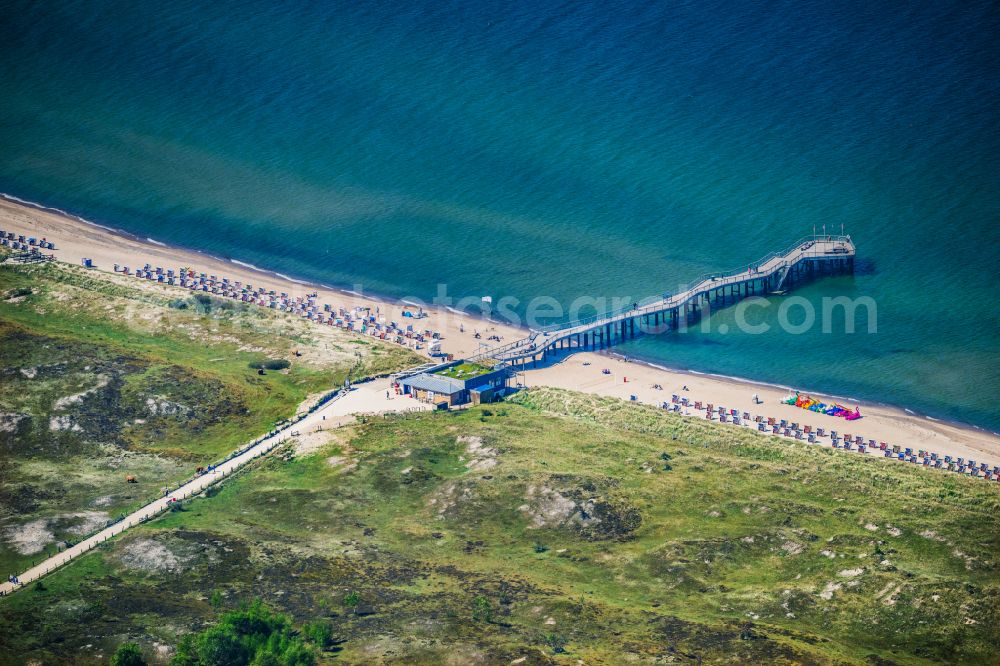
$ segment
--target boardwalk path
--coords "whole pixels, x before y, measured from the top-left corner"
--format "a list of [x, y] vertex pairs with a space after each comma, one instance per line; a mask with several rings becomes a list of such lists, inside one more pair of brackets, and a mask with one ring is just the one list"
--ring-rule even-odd
[[[153, 501], [127, 516], [122, 520], [89, 537], [70, 548], [50, 557], [18, 576], [21, 586], [27, 585], [86, 553], [111, 538], [168, 510], [172, 500], [182, 500], [195, 496], [252, 461], [262, 457], [293, 437], [292, 433], [308, 433], [324, 427], [335, 427], [351, 420], [354, 414], [377, 413], [430, 408], [422, 403], [403, 398], [385, 400], [385, 382], [376, 381], [363, 384], [346, 393], [342, 392], [333, 400], [296, 422], [261, 440], [240, 454], [220, 463], [213, 471], [196, 477], [166, 496]], [[6, 595], [20, 587], [6, 581], [0, 584], [0, 593]]]

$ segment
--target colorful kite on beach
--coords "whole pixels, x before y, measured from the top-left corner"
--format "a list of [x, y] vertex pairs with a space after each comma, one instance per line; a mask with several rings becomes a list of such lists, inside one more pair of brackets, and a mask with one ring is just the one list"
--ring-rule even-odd
[[791, 394], [781, 401], [784, 404], [792, 405], [807, 410], [828, 415], [838, 416], [850, 421], [856, 420], [861, 418], [860, 410], [856, 407], [852, 410], [838, 404], [828, 405], [812, 398], [808, 395], [797, 393]]

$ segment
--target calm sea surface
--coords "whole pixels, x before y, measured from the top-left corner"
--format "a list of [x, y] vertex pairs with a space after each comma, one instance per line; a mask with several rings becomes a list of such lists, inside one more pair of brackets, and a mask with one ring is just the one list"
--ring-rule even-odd
[[[402, 297], [432, 298], [441, 282], [453, 296], [553, 297], [566, 304], [578, 296], [639, 298], [668, 291], [704, 272], [740, 266], [823, 227], [852, 234], [861, 253], [856, 276], [820, 281], [799, 293], [817, 305], [823, 296], [870, 296], [878, 305], [878, 333], [824, 333], [745, 335], [735, 330], [732, 311], [716, 313], [711, 332], [641, 338], [622, 350], [662, 364], [823, 390], [1000, 430], [1000, 308], [996, 307], [1000, 238], [1000, 161], [997, 4], [978, 0], [910, 3], [778, 1], [747, 8], [723, 2], [652, 3], [608, 2], [208, 3], [0, 2], [0, 190], [164, 242], [179, 244], [308, 279]], [[776, 327], [778, 300], [761, 318]]]

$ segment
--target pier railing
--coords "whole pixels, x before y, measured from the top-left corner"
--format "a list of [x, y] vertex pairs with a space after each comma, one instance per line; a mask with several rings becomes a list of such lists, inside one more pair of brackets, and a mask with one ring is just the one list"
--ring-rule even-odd
[[785, 259], [794, 253], [798, 253], [797, 261], [809, 256], [819, 256], [823, 254], [817, 249], [812, 253], [805, 246], [812, 242], [812, 248], [817, 248], [817, 242], [851, 243], [850, 235], [810, 235], [800, 239], [783, 252], [773, 252], [760, 259], [733, 270], [706, 273], [688, 283], [679, 289], [676, 295], [665, 296], [661, 299], [635, 307], [628, 306], [620, 309], [570, 321], [546, 326], [537, 329], [544, 334], [548, 334], [589, 325], [605, 320], [613, 320], [620, 316], [641, 314], [652, 309], [660, 309], [666, 306], [679, 305], [698, 292], [703, 283], [710, 283], [714, 288], [739, 281], [733, 278], [744, 278], [752, 268], [761, 268], [781, 257], [783, 261], [760, 272], [761, 277], [771, 274], [790, 264]]

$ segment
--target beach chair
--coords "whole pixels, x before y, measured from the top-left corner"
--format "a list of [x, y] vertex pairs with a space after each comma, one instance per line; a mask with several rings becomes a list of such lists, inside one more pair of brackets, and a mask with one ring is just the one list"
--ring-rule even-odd
[[887, 449], [887, 445], [886, 442], [880, 442], [879, 445], [879, 449], [884, 451], [885, 450]]
[[810, 425], [804, 425], [803, 427], [803, 431], [807, 434], [811, 433], [812, 431], [812, 426]]
[[766, 432], [766, 426], [762, 423], [757, 423], [757, 428], [759, 432]]
[[694, 409], [699, 410], [700, 410], [704, 407], [702, 407], [702, 402], [700, 401], [695, 401], [694, 405]]
[[891, 451], [885, 450], [887, 451], [883, 451], [883, 456], [889, 458], [887, 457], [892, 457], [893, 455]]
[[782, 434], [783, 436], [787, 437], [791, 436], [791, 432], [788, 428], [784, 428], [786, 429], [783, 429]]
[[776, 423], [776, 419], [773, 417], [768, 417], [767, 420], [767, 424], [770, 426], [774, 426]]
[[779, 429], [780, 431], [779, 425], [775, 424], [771, 426], [772, 430], [772, 434], [779, 434]]
[[892, 452], [895, 453], [899, 453], [900, 451], [900, 446], [898, 445], [892, 445]]
[[801, 430], [796, 430], [795, 433], [795, 438], [798, 440], [802, 440], [803, 436], [803, 431]]
[[820, 427], [819, 429], [818, 427], [816, 433], [818, 437], [824, 437], [826, 436], [826, 432], [824, 428]]

